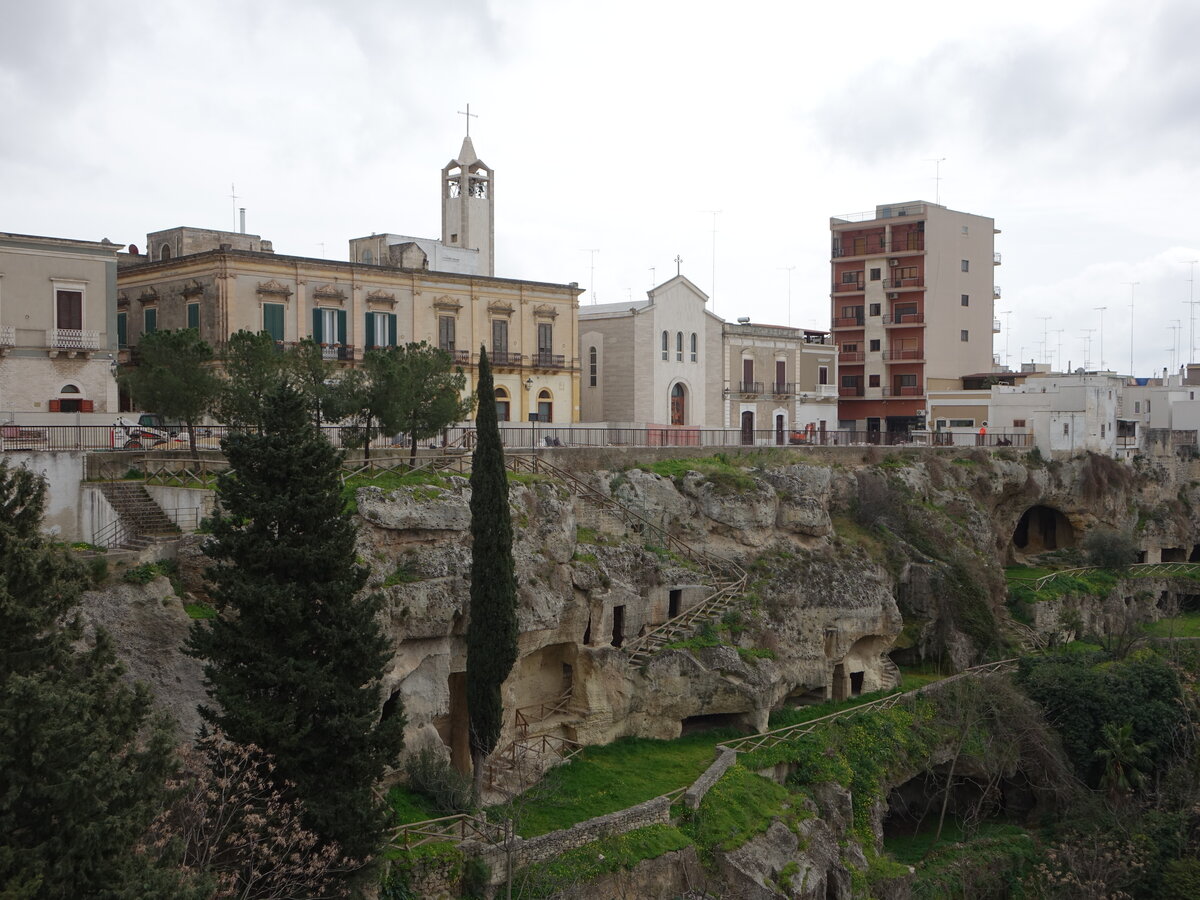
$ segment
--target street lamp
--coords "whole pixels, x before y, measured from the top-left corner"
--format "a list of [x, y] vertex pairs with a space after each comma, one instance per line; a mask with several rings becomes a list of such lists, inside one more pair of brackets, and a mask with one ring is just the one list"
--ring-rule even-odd
[[[528, 420], [531, 424], [531, 441], [534, 452], [536, 452], [537, 444], [537, 431], [536, 424], [539, 420], [539, 414], [535, 411], [530, 411], [527, 415]], [[534, 384], [532, 377], [528, 377], [523, 384], [526, 393], [530, 395]]]

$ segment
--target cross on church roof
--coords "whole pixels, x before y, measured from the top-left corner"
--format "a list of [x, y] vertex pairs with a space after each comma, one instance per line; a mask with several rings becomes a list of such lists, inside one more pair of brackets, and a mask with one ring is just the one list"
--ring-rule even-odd
[[682, 260], [681, 256], [677, 255], [674, 260], [677, 265], [677, 276], [681, 274], [681, 271], [680, 271]]
[[466, 116], [466, 136], [469, 137], [469, 133], [470, 117], [478, 118], [478, 115], [470, 113], [470, 104], [466, 103], [466, 111], [459, 111], [456, 113]]

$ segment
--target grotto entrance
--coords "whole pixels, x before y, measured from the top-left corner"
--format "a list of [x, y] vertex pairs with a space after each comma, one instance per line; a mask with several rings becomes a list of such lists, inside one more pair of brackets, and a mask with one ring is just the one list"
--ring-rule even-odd
[[1016, 822], [1024, 820], [1036, 805], [1035, 796], [1026, 778], [1020, 772], [1011, 777], [990, 780], [978, 773], [963, 775], [962, 760], [947, 793], [948, 764], [935, 767], [919, 774], [891, 790], [887, 799], [887, 809], [882, 824], [885, 843], [890, 840], [936, 834], [943, 803], [946, 810], [942, 833], [943, 840], [957, 840], [965, 832], [969, 832], [988, 822]]
[[1074, 531], [1067, 517], [1060, 511], [1052, 507], [1036, 505], [1026, 510], [1020, 519], [1014, 531], [1012, 541], [1015, 548], [1026, 553], [1035, 554], [1051, 550], [1074, 547], [1075, 543]]

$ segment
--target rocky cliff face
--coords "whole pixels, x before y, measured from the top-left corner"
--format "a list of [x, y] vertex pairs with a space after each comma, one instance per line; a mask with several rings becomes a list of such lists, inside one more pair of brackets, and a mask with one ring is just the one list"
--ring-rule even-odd
[[[1164, 552], [1191, 554], [1200, 508], [1190, 467], [1130, 466], [1093, 455], [1051, 464], [1010, 451], [867, 456], [849, 449], [820, 459], [792, 452], [745, 459], [745, 467], [702, 465], [673, 479], [637, 468], [584, 474], [592, 488], [635, 512], [651, 526], [631, 529], [612, 509], [580, 497], [556, 480], [532, 478], [511, 487], [521, 620], [520, 659], [503, 690], [509, 718], [501, 746], [526, 734], [548, 733], [584, 743], [606, 742], [625, 735], [672, 737], [693, 726], [727, 723], [762, 729], [772, 707], [887, 687], [895, 672], [881, 655], [898, 647], [911, 656], [935, 655], [963, 667], [1008, 640], [1003, 565], [1033, 552], [1071, 552], [1088, 530], [1100, 526], [1133, 531], [1152, 561]], [[453, 476], [438, 486], [359, 490], [360, 556], [372, 570], [370, 588], [386, 595], [386, 627], [396, 649], [385, 677], [386, 694], [402, 698], [409, 722], [408, 751], [432, 747], [462, 762], [466, 749], [463, 681], [469, 569], [469, 483]], [[158, 606], [121, 588], [89, 597], [89, 618], [118, 631], [135, 674], [146, 677], [189, 730], [196, 720], [188, 710], [201, 695], [197, 666], [176, 653], [187, 623], [170, 603]], [[710, 575], [696, 558], [734, 561], [750, 574], [745, 594], [695, 637], [657, 652], [644, 665], [634, 665], [620, 646], [700, 602], [711, 593]], [[201, 595], [203, 561], [194, 538], [180, 553], [184, 589]], [[697, 555], [665, 548], [653, 525], [684, 541]]]

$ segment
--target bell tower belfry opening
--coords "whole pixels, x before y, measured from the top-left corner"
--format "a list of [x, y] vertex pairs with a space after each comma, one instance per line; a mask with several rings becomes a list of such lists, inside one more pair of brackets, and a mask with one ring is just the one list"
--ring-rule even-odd
[[480, 253], [477, 274], [494, 275], [494, 173], [476, 154], [469, 132], [471, 114], [467, 106], [467, 132], [457, 158], [451, 160], [442, 170], [442, 242], [445, 246], [476, 250]]

